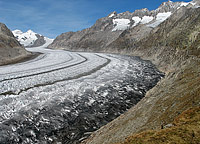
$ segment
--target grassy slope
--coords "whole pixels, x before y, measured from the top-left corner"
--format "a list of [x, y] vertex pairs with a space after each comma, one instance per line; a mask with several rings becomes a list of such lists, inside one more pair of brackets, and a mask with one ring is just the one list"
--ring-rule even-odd
[[173, 123], [174, 126], [165, 129], [154, 131], [153, 130], [144, 132], [128, 137], [122, 144], [163, 144], [167, 143], [190, 144], [199, 144], [200, 140], [200, 107], [196, 107], [185, 111], [176, 118]]

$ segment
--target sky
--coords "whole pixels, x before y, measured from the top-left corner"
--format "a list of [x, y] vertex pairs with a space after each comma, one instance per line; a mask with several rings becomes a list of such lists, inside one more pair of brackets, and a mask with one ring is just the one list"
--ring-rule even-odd
[[[127, 11], [134, 12], [136, 9], [147, 8], [150, 10], [156, 9], [163, 2], [168, 0], [0, 0], [0, 22], [6, 24], [9, 29], [13, 30], [17, 29], [21, 30], [25, 32], [30, 29], [37, 33], [41, 34], [50, 38], [54, 38], [62, 33], [70, 31], [76, 31], [84, 29], [90, 27], [95, 23], [97, 19], [104, 17], [108, 15], [115, 10], [118, 14], [119, 13]], [[192, 0], [181, 0], [187, 2]], [[175, 2], [180, 0], [178, 0], [171, 0]]]

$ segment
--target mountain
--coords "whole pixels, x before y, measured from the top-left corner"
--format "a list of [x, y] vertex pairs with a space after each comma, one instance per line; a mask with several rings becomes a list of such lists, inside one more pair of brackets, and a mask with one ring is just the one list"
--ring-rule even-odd
[[53, 39], [50, 39], [39, 34], [32, 31], [33, 30], [28, 30], [28, 31], [23, 33], [21, 30], [15, 30], [13, 31], [12, 31], [14, 35], [19, 42], [26, 47], [36, 47], [44, 45], [46, 42], [50, 40], [53, 41]]
[[[131, 40], [138, 40], [144, 38], [148, 34], [155, 28], [169, 17], [176, 11], [182, 7], [189, 5], [196, 6], [196, 4], [194, 1], [186, 3], [184, 2], [175, 2], [169, 1], [163, 3], [155, 10], [150, 11], [146, 8], [138, 10], [132, 13], [128, 11], [123, 13], [112, 12], [106, 17], [97, 20], [95, 24], [91, 27], [77, 32], [70, 32], [64, 33], [57, 37], [49, 47], [50, 48], [58, 49], [62, 48], [63, 49], [83, 51], [108, 51], [108, 47], [110, 47], [114, 41], [123, 36], [125, 31], [129, 31], [137, 26], [136, 30], [131, 31], [131, 35], [134, 35]], [[119, 51], [115, 49], [114, 51]]]
[[134, 28], [124, 31], [122, 35], [112, 43], [108, 49], [113, 50], [117, 49], [120, 52], [132, 55], [137, 55], [147, 60], [151, 60], [161, 71], [165, 72], [165, 76], [154, 88], [147, 92], [146, 96], [135, 106], [119, 117], [95, 132], [86, 140], [82, 143], [87, 144], [111, 144], [116, 143], [120, 144], [147, 143], [157, 144], [158, 143], [162, 144], [169, 143], [199, 143], [200, 137], [199, 127], [200, 117], [200, 76], [199, 78], [200, 70], [200, 7], [196, 4], [192, 4], [182, 3], [183, 6], [174, 11], [166, 20], [151, 30], [147, 35], [142, 38], [136, 39], [137, 31], [142, 31], [143, 26], [137, 26]]
[[170, 1], [162, 3], [158, 9], [151, 11], [147, 9], [136, 10], [134, 13], [126, 12], [119, 14], [115, 12], [111, 13], [107, 17], [99, 19], [92, 27], [78, 32], [74, 32], [64, 33], [56, 38], [49, 48], [60, 48], [87, 51], [95, 51], [117, 53], [139, 56], [146, 60], [150, 60], [162, 71], [167, 75], [152, 89], [145, 96], [138, 104], [116, 119], [101, 128], [92, 134], [89, 138], [82, 142], [84, 144], [110, 144], [117, 143], [121, 144], [144, 143], [199, 143], [200, 135], [199, 130], [200, 112], [199, 114], [200, 104], [200, 79], [199, 75], [200, 71], [200, 0], [194, 0], [190, 2], [174, 2]]
[[26, 51], [22, 45], [17, 41], [11, 31], [7, 28], [5, 24], [1, 23], [0, 24], [0, 65], [6, 64], [18, 61], [23, 59], [31, 55], [30, 53]]

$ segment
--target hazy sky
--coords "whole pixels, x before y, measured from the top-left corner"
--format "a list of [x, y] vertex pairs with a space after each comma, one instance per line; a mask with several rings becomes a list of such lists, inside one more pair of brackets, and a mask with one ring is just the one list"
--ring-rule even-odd
[[[150, 10], [155, 9], [163, 2], [168, 0], [0, 0], [0, 22], [4, 23], [12, 30], [19, 29], [24, 32], [30, 29], [36, 32], [51, 38], [54, 38], [60, 34], [65, 32], [83, 30], [81, 29], [87, 28], [93, 25], [97, 19], [107, 16], [111, 12], [115, 11], [119, 13], [127, 11], [134, 12], [136, 9], [147, 8]], [[182, 0], [188, 2], [191, 0]], [[177, 0], [171, 0], [174, 1], [179, 1]]]

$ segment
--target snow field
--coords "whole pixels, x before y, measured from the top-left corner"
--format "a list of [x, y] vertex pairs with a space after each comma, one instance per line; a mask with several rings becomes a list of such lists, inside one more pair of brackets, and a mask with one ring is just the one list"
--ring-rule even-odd
[[125, 30], [129, 28], [130, 26], [130, 20], [128, 19], [113, 19], [113, 23], [114, 27], [112, 31], [123, 30]]
[[167, 12], [165, 13], [159, 13], [157, 14], [155, 22], [151, 24], [150, 24], [146, 26], [152, 27], [153, 27], [153, 28], [158, 26], [160, 23], [164, 22], [167, 18], [171, 16], [172, 13], [171, 12]]

